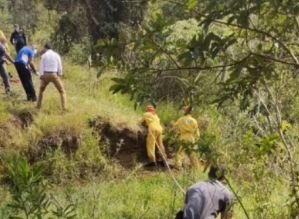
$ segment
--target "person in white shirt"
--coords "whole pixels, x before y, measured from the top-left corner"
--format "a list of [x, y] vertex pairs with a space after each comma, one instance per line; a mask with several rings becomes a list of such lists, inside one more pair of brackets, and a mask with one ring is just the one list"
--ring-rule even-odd
[[37, 108], [40, 109], [42, 104], [43, 94], [48, 84], [52, 82], [60, 93], [62, 109], [65, 110], [66, 108], [66, 93], [63, 84], [61, 80], [61, 76], [63, 75], [62, 68], [62, 64], [61, 59], [58, 53], [57, 53], [52, 50], [52, 46], [49, 44], [45, 44], [44, 49], [45, 49], [45, 53], [41, 56], [40, 69], [39, 73], [40, 75], [40, 89], [37, 102]]

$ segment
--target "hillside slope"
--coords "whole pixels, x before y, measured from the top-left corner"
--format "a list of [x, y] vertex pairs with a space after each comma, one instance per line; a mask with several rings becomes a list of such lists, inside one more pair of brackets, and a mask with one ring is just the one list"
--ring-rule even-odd
[[[45, 92], [42, 110], [35, 109], [35, 103], [25, 101], [25, 96], [21, 83], [12, 83], [12, 87], [13, 93], [8, 96], [4, 94], [4, 88], [1, 93], [0, 112], [0, 148], [1, 164], [5, 163], [5, 158], [8, 152], [25, 152], [31, 162], [44, 161], [45, 158], [50, 159], [53, 153], [61, 152], [68, 156], [74, 156], [74, 160], [79, 162], [84, 161], [85, 164], [78, 164], [79, 166], [98, 165], [97, 169], [101, 169], [105, 163], [104, 157], [116, 158], [124, 166], [128, 167], [134, 165], [135, 162], [145, 161], [146, 157], [145, 148], [145, 133], [139, 123], [141, 111], [133, 111], [132, 104], [128, 98], [119, 94], [113, 95], [108, 91], [111, 84], [110, 78], [116, 73], [105, 73], [101, 79], [97, 81], [94, 70], [90, 71], [78, 66], [72, 66], [65, 62], [65, 73], [63, 80], [66, 88], [68, 105], [68, 112], [61, 111], [59, 95], [54, 86], [50, 85]], [[39, 80], [37, 76], [33, 75], [35, 87], [37, 92], [39, 88]], [[9, 71], [16, 77], [16, 73], [12, 66], [9, 66]], [[103, 157], [102, 152], [107, 154]], [[55, 166], [55, 162], [50, 164]]]

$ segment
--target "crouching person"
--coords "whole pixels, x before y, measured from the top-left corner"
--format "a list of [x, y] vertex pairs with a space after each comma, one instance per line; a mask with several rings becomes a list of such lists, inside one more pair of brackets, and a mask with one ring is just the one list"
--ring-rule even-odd
[[199, 182], [193, 185], [189, 188], [185, 197], [185, 206], [183, 210], [177, 213], [176, 219], [213, 219], [217, 217], [220, 212], [221, 215], [221, 219], [228, 219], [232, 218], [233, 214], [232, 206], [234, 198], [233, 194], [222, 182], [225, 178], [225, 173], [226, 171], [224, 167], [220, 165], [221, 166], [211, 165], [208, 175], [209, 179], [205, 181]]

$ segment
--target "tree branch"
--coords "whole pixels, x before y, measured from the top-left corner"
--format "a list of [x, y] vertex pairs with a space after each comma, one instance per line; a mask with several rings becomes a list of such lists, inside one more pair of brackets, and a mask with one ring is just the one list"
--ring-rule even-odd
[[[238, 24], [229, 23], [222, 20], [216, 19], [211, 18], [201, 12], [197, 11], [199, 10], [192, 9], [197, 13], [201, 16], [201, 17], [209, 19], [213, 22], [224, 25], [229, 26], [236, 27], [240, 29], [249, 30], [262, 35], [266, 36], [279, 43], [286, 52], [290, 54], [295, 63], [299, 65], [299, 62], [295, 55], [292, 52], [283, 42], [274, 36], [269, 33], [262, 30], [256, 29], [258, 28], [245, 27]], [[166, 0], [164, 1], [172, 3], [186, 6], [182, 3], [170, 0]]]
[[151, 39], [153, 43], [157, 45], [159, 48], [160, 49], [161, 49], [164, 54], [171, 59], [171, 60], [175, 65], [177, 68], [180, 68], [179, 64], [175, 61], [177, 60], [173, 60], [175, 59], [170, 55], [166, 49], [165, 49], [160, 45], [153, 39]]
[[299, 63], [288, 62], [280, 59], [278, 59], [274, 57], [268, 55], [256, 53], [254, 52], [251, 53], [251, 54], [256, 56], [263, 57], [263, 58], [271, 60], [275, 62], [281, 63], [287, 65], [292, 65], [294, 66], [299, 67]]
[[202, 67], [186, 67], [172, 68], [164, 69], [144, 68], [134, 69], [131, 71], [140, 70], [147, 70], [155, 72], [165, 72], [170, 71], [187, 70], [208, 70], [221, 68], [234, 66], [239, 64], [243, 62], [248, 59], [251, 55], [251, 53], [250, 53], [242, 59], [233, 63], [232, 63], [225, 65], [206, 66]]

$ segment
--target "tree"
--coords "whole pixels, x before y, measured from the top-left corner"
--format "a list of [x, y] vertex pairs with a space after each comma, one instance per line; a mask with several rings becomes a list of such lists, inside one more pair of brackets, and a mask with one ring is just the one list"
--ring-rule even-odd
[[82, 42], [88, 47], [92, 48], [99, 39], [112, 38], [118, 38], [119, 30], [119, 25], [123, 23], [128, 25], [135, 24], [138, 20], [142, 21], [143, 13], [146, 7], [146, 2], [132, 5], [132, 3], [126, 1], [108, 0], [77, 0], [72, 2], [65, 0], [61, 1], [45, 0], [45, 7], [49, 10], [54, 10], [63, 13], [60, 21], [53, 36], [54, 40], [59, 46], [61, 48], [61, 52], [68, 53], [73, 43]]
[[[298, 180], [296, 168], [298, 151], [295, 146], [293, 133], [290, 124], [292, 112], [290, 108], [297, 105], [296, 98], [298, 94], [296, 86], [298, 69], [298, 46], [296, 42], [299, 32], [299, 24], [298, 19], [299, 5], [297, 1], [257, 0], [240, 1], [236, 0], [226, 1], [216, 0], [199, 2], [195, 0], [179, 1], [167, 0], [163, 2], [174, 4], [183, 10], [189, 11], [188, 16], [184, 16], [184, 21], [190, 25], [190, 18], [195, 19], [196, 25], [200, 27], [196, 33], [186, 31], [186, 25], [180, 28], [182, 38], [176, 35], [176, 27], [181, 21], [168, 18], [167, 14], [156, 12], [152, 13], [148, 22], [143, 24], [139, 30], [129, 35], [125, 41], [117, 40], [103, 40], [98, 45], [98, 50], [104, 54], [105, 60], [100, 63], [102, 70], [108, 68], [115, 68], [124, 73], [122, 78], [113, 79], [115, 83], [111, 88], [112, 92], [129, 93], [135, 101], [135, 108], [144, 101], [158, 102], [161, 98], [179, 103], [183, 102], [194, 105], [198, 105], [208, 98], [208, 103], [216, 103], [219, 107], [230, 106], [238, 102], [240, 110], [246, 111], [254, 123], [244, 127], [253, 134], [251, 143], [256, 147], [248, 147], [247, 161], [253, 160], [259, 163], [255, 168], [262, 170], [263, 165], [269, 165], [269, 158], [287, 157], [288, 165], [285, 171], [290, 183], [292, 201], [287, 205], [291, 208], [289, 218], [295, 218], [299, 215]], [[124, 48], [130, 48], [135, 58], [131, 63], [127, 61]], [[170, 93], [166, 87], [170, 83], [173, 87]], [[289, 92], [296, 94], [290, 98]], [[275, 161], [284, 166], [283, 162]]]
[[37, 0], [11, 0], [7, 2], [8, 6], [8, 9], [11, 14], [13, 14], [12, 19], [13, 23], [19, 24], [21, 28], [25, 29], [24, 30], [29, 32], [29, 35], [33, 32], [35, 31], [38, 20], [38, 16], [39, 12], [38, 7], [35, 7], [38, 2]]

